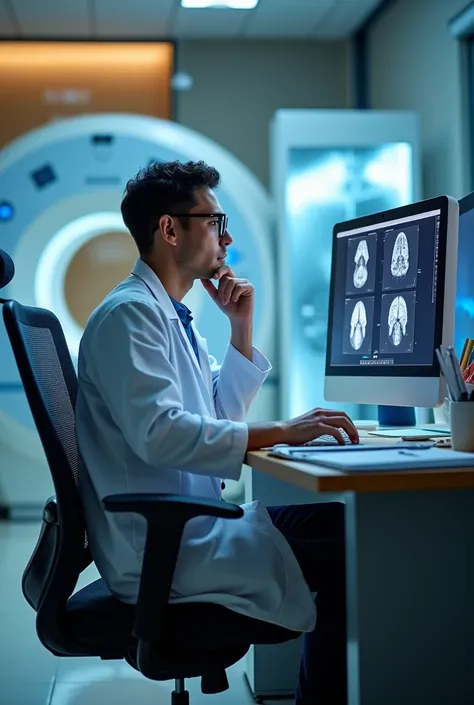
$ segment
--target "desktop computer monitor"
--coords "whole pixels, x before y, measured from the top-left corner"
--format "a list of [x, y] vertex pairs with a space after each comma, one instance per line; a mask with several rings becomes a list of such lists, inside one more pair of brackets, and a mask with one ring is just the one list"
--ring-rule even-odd
[[474, 192], [459, 201], [458, 267], [457, 274], [456, 307], [454, 340], [456, 349], [459, 355], [463, 347], [465, 339], [474, 337]]
[[426, 407], [433, 407], [440, 404], [445, 395], [435, 351], [440, 346], [453, 344], [455, 304], [459, 207], [457, 201], [446, 195], [334, 225], [325, 380], [325, 397], [327, 401]]

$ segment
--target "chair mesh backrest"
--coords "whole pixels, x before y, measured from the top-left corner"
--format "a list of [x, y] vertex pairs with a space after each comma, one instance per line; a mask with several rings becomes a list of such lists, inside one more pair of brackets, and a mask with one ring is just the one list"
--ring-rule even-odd
[[38, 634], [42, 631], [44, 639], [56, 643], [60, 636], [60, 614], [75, 588], [79, 575], [91, 562], [78, 483], [78, 452], [75, 430], [75, 408], [78, 385], [77, 377], [60, 323], [56, 316], [48, 310], [25, 306], [10, 300], [3, 305], [3, 317], [30, 409], [45, 452], [55, 489], [56, 499], [54, 512], [55, 520], [49, 532], [43, 532], [23, 575], [23, 591], [27, 600], [37, 611], [42, 627], [37, 626]]
[[54, 484], [60, 514], [63, 535], [70, 537], [84, 548], [88, 546], [78, 485], [78, 452], [75, 430], [75, 407], [78, 383], [62, 328], [56, 316], [48, 310], [24, 306], [13, 300], [5, 304], [3, 311], [5, 323], [31, 411], [45, 451]]
[[75, 432], [75, 414], [70, 395], [64, 377], [56, 346], [49, 328], [42, 328], [20, 323], [21, 332], [25, 342], [28, 356], [37, 385], [52, 424], [65, 454], [76, 485], [78, 484], [78, 456]]

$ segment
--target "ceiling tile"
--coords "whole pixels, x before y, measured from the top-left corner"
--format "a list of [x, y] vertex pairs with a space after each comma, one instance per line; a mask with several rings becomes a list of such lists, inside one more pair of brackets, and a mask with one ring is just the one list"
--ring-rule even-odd
[[[28, 38], [44, 37], [111, 38], [157, 39], [174, 37], [179, 38], [265, 37], [306, 37], [323, 38], [347, 36], [362, 23], [381, 0], [261, 0], [254, 10], [205, 9], [195, 10], [182, 8], [179, 0], [11, 0], [20, 25], [21, 36]], [[15, 36], [12, 21], [7, 12], [5, 0], [0, 0], [0, 36]]]
[[7, 9], [5, 0], [0, 0], [0, 37], [14, 37], [16, 34], [16, 30], [9, 13]]
[[150, 38], [158, 38], [167, 37], [170, 32], [169, 21], [180, 0], [94, 0], [97, 32], [98, 37], [117, 38], [137, 37]]
[[66, 0], [11, 0], [18, 19], [23, 37], [51, 37], [58, 38], [70, 36], [80, 38], [89, 37], [89, 23], [88, 0], [75, 0], [67, 2]]
[[277, 37], [309, 36], [317, 24], [337, 0], [262, 0], [245, 27], [245, 36], [251, 38], [279, 36]]
[[332, 6], [314, 29], [313, 36], [316, 38], [336, 38], [348, 36], [358, 30], [364, 23], [375, 9], [381, 4], [382, 0], [335, 0]]

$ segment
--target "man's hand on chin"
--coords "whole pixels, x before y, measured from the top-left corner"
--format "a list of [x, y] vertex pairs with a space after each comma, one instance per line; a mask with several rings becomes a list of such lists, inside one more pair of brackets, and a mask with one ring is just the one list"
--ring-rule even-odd
[[208, 293], [221, 310], [230, 319], [231, 323], [249, 324], [251, 325], [254, 307], [254, 286], [246, 279], [235, 277], [235, 275], [228, 265], [224, 265], [213, 275], [213, 280], [218, 280], [217, 288], [210, 279], [202, 279], [201, 282]]
[[218, 281], [217, 288], [210, 279], [201, 279], [202, 284], [210, 296], [224, 314], [228, 316], [231, 323], [231, 343], [243, 356], [252, 361], [252, 326], [254, 306], [254, 287], [247, 279], [235, 277], [234, 273], [228, 265], [224, 265], [214, 274], [213, 279]]

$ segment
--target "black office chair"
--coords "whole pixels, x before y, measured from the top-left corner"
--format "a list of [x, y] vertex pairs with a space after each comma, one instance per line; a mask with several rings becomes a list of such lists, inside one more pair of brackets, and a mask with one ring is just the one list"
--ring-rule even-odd
[[[36, 629], [41, 643], [56, 656], [97, 656], [103, 659], [123, 659], [149, 679], [160, 681], [175, 679], [175, 689], [172, 694], [172, 705], [189, 705], [189, 695], [185, 688], [185, 678], [200, 676], [202, 693], [219, 693], [229, 688], [225, 670], [243, 657], [251, 645], [280, 643], [298, 637], [299, 633], [238, 614], [220, 605], [206, 603], [168, 604], [169, 595], [183, 529], [189, 519], [201, 515], [234, 519], [242, 516], [242, 508], [225, 502], [162, 494], [114, 495], [103, 499], [106, 511], [139, 513], [147, 520], [147, 537], [137, 605], [128, 605], [114, 598], [101, 578], [74, 593], [80, 573], [91, 563], [78, 485], [78, 454], [75, 436], [75, 410], [77, 379], [60, 323], [51, 311], [21, 305], [15, 301], [1, 299], [5, 324], [29, 404], [49, 465], [56, 494], [46, 502], [39, 539], [23, 575], [23, 595], [37, 614]], [[13, 261], [0, 249], [0, 289], [14, 277]]]

